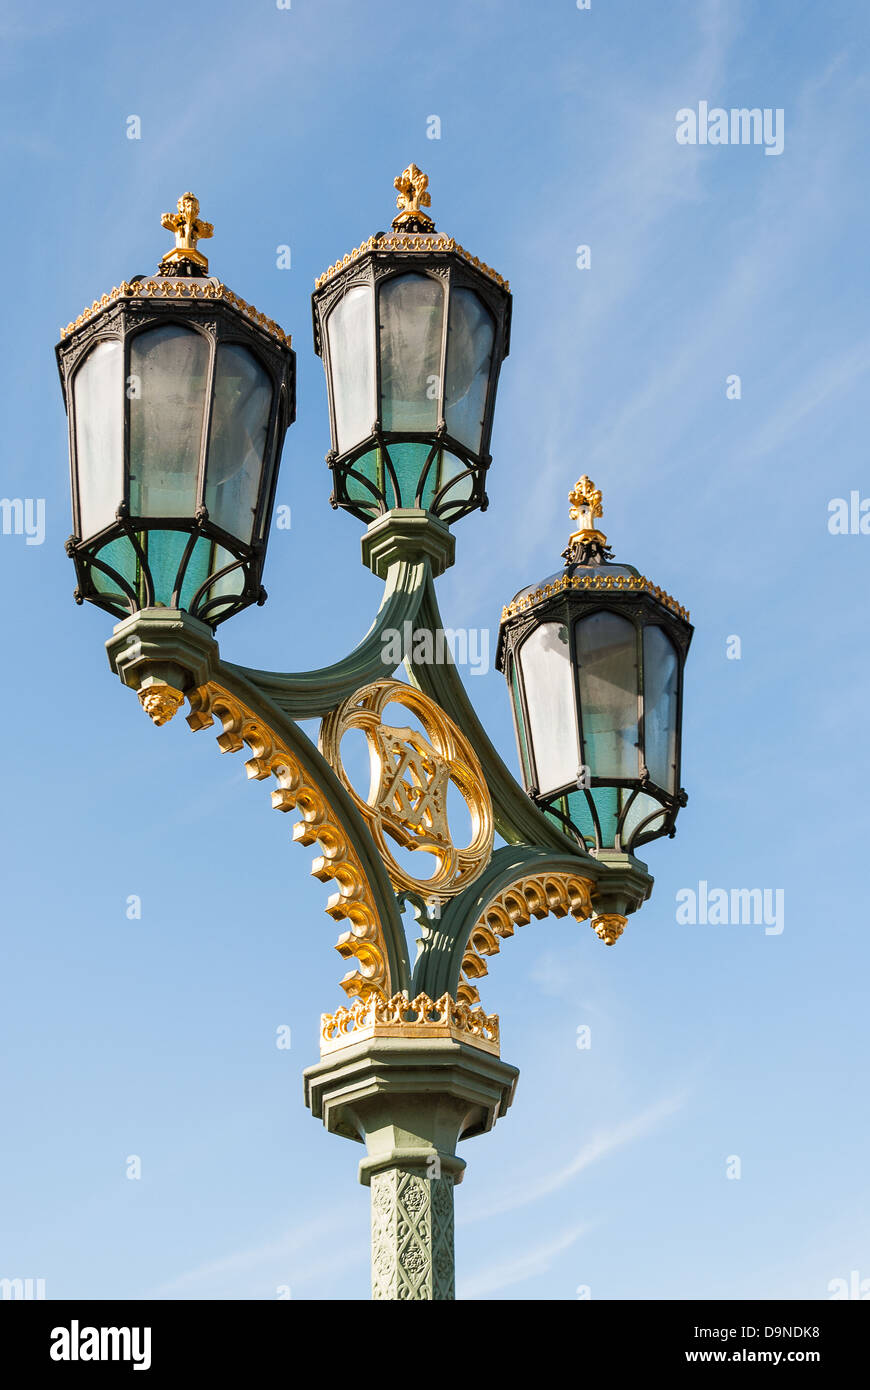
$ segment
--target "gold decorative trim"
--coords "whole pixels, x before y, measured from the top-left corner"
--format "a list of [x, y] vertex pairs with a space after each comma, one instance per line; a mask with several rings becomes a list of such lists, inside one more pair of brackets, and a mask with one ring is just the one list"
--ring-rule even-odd
[[389, 999], [372, 997], [341, 1008], [334, 1013], [321, 1015], [321, 1056], [371, 1038], [401, 1038], [411, 1040], [446, 1038], [467, 1043], [496, 1056], [500, 1056], [500, 1033], [498, 1016], [455, 1000], [446, 993], [436, 1002], [423, 992], [412, 1000], [398, 992]]
[[[494, 821], [491, 798], [482, 769], [470, 742], [442, 708], [417, 688], [395, 680], [381, 680], [364, 686], [323, 718], [319, 747], [349, 792], [366, 822], [395, 889], [444, 898], [455, 896], [478, 877], [491, 857], [494, 834]], [[343, 737], [354, 729], [362, 731], [369, 746], [371, 782], [366, 800], [359, 794], [343, 767], [341, 748]], [[471, 820], [471, 841], [465, 848], [454, 845], [447, 817], [447, 791], [452, 782], [466, 802]], [[404, 849], [431, 854], [437, 865], [429, 878], [417, 878], [397, 862], [387, 842], [387, 836]], [[383, 713], [389, 705], [399, 705], [420, 721], [425, 734], [411, 727], [383, 723]]]
[[396, 232], [391, 234], [374, 235], [328, 268], [315, 282], [315, 288], [319, 289], [335, 276], [369, 252], [379, 250], [384, 251], [453, 252], [487, 276], [508, 292], [510, 283], [478, 258], [473, 256], [453, 239], [442, 233], [437, 234]]
[[325, 911], [335, 920], [347, 919], [349, 926], [334, 947], [345, 960], [357, 959], [359, 969], [349, 972], [340, 983], [351, 999], [389, 998], [391, 985], [388, 953], [373, 893], [361, 861], [323, 790], [315, 784], [286, 743], [242, 702], [212, 681], [189, 694], [191, 712], [186, 721], [195, 732], [211, 725], [217, 717], [223, 728], [216, 740], [222, 752], [240, 751], [246, 743], [254, 755], [244, 764], [249, 778], [262, 780], [274, 775], [278, 785], [271, 793], [272, 806], [279, 811], [300, 810], [303, 819], [292, 827], [293, 840], [307, 847], [319, 842], [323, 855], [315, 859], [311, 873], [323, 883], [334, 879], [339, 889], [329, 898]]
[[589, 923], [598, 936], [607, 945], [613, 945], [622, 934], [627, 923], [627, 918], [621, 914], [614, 913], [596, 914]]
[[181, 277], [167, 278], [151, 277], [133, 284], [125, 281], [84, 309], [80, 315], [60, 330], [61, 341], [113, 303], [121, 299], [144, 298], [222, 300], [232, 305], [279, 342], [288, 347], [292, 344], [291, 335], [283, 331], [279, 325], [242, 299], [221, 282], [212, 279], [204, 284]]
[[479, 1004], [479, 990], [470, 981], [482, 978], [489, 972], [485, 957], [499, 953], [501, 940], [513, 936], [515, 927], [527, 925], [533, 916], [539, 920], [551, 915], [560, 918], [571, 914], [578, 920], [585, 920], [593, 915], [591, 896], [595, 885], [590, 879], [569, 872], [547, 872], [530, 875], [517, 881], [492, 900], [482, 912], [471, 932], [461, 965], [457, 1001], [470, 1006]]
[[149, 684], [145, 684], [137, 693], [141, 705], [156, 726], [161, 726], [170, 721], [184, 702], [185, 697], [182, 691], [161, 680], [152, 680]]
[[648, 593], [664, 606], [688, 622], [690, 617], [688, 610], [662, 589], [643, 576], [617, 575], [572, 575], [564, 574], [554, 581], [538, 588], [531, 593], [502, 607], [501, 622], [570, 587], [600, 591], [639, 591]]

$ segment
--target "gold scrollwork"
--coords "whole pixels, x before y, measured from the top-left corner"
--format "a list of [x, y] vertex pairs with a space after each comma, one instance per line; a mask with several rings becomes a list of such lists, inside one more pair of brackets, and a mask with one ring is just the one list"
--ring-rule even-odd
[[591, 917], [593, 912], [591, 897], [594, 887], [593, 882], [576, 874], [565, 872], [547, 872], [523, 877], [494, 898], [481, 913], [472, 929], [462, 961], [457, 997], [458, 1001], [471, 1005], [479, 1003], [479, 990], [470, 981], [484, 977], [489, 972], [485, 957], [499, 953], [500, 941], [513, 935], [515, 927], [528, 924], [532, 917], [543, 919], [550, 915], [561, 917], [572, 915], [580, 921]]
[[[364, 686], [323, 719], [320, 736], [320, 750], [348, 789], [368, 826], [395, 888], [448, 898], [460, 892], [479, 875], [491, 857], [494, 833], [493, 807], [481, 766], [468, 740], [440, 707], [420, 690], [397, 681], [383, 680]], [[368, 799], [362, 799], [344, 770], [341, 752], [342, 737], [351, 729], [362, 730], [369, 745], [371, 777]], [[453, 842], [447, 819], [447, 790], [451, 782], [458, 788], [470, 811], [472, 831], [470, 845], [459, 849]], [[398, 863], [387, 844], [386, 835], [406, 850], [421, 850], [435, 857], [437, 871], [428, 879], [415, 878]], [[412, 728], [383, 724], [381, 715], [390, 703], [404, 707], [421, 722], [426, 736]]]
[[340, 985], [351, 998], [390, 997], [391, 989], [389, 958], [374, 895], [359, 857], [327, 797], [283, 740], [242, 702], [213, 681], [191, 692], [188, 724], [195, 731], [212, 725], [216, 717], [223, 727], [217, 741], [222, 753], [239, 751], [247, 744], [253, 755], [245, 764], [248, 777], [260, 780], [273, 776], [278, 784], [271, 794], [273, 807], [280, 811], [299, 810], [303, 818], [293, 826], [293, 840], [307, 847], [319, 843], [322, 853], [312, 865], [312, 874], [322, 882], [333, 880], [339, 889], [329, 899], [325, 910], [335, 920], [346, 920], [350, 927], [339, 939], [335, 948], [344, 959], [358, 961], [358, 968], [346, 974]]

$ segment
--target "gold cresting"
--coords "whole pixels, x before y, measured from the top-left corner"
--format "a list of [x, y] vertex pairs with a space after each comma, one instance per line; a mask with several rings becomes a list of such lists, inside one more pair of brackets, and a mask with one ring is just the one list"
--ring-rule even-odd
[[[216, 741], [223, 753], [239, 751], [247, 744], [253, 755], [244, 765], [249, 778], [260, 780], [273, 776], [278, 784], [271, 794], [273, 808], [284, 812], [296, 809], [303, 818], [293, 826], [292, 839], [306, 847], [318, 843], [322, 852], [312, 865], [312, 874], [322, 882], [335, 881], [339, 890], [329, 898], [325, 910], [335, 920], [346, 920], [349, 925], [334, 947], [345, 960], [357, 960], [359, 968], [348, 973], [340, 983], [350, 998], [389, 997], [391, 990], [389, 959], [372, 888], [360, 860], [324, 790], [316, 784], [287, 745], [241, 701], [212, 681], [189, 693], [191, 712], [186, 720], [194, 732], [212, 725], [217, 718], [223, 728]], [[158, 723], [166, 722], [171, 713], [158, 720], [151, 709], [147, 710]]]
[[[533, 916], [540, 920], [552, 915], [558, 918], [572, 915], [579, 921], [593, 917], [592, 896], [595, 884], [589, 879], [569, 872], [550, 872], [528, 876], [519, 880], [490, 901], [478, 918], [471, 932], [461, 965], [461, 973], [456, 999], [470, 1006], [479, 1003], [479, 990], [471, 982], [488, 974], [487, 958], [500, 952], [500, 940], [513, 936], [515, 927], [527, 925]], [[601, 939], [612, 945], [619, 933], [608, 938], [594, 925], [602, 918], [594, 918], [591, 924]]]
[[569, 495], [571, 521], [581, 521], [581, 526], [570, 536], [569, 545], [577, 541], [584, 542], [597, 541], [602, 545], [606, 545], [606, 536], [594, 526], [594, 521], [602, 515], [602, 493], [586, 474], [582, 476]]
[[503, 621], [568, 588], [578, 588], [599, 591], [639, 591], [648, 593], [664, 606], [688, 622], [690, 612], [662, 589], [643, 576], [616, 574], [574, 575], [564, 574], [558, 578], [513, 601], [503, 608], [501, 617]]
[[372, 997], [341, 1008], [334, 1013], [321, 1015], [321, 1056], [372, 1038], [397, 1038], [415, 1040], [441, 1038], [464, 1042], [498, 1056], [500, 1047], [500, 1033], [498, 1016], [456, 1000], [446, 993], [436, 1002], [423, 992], [412, 1000], [399, 992], [388, 999]]
[[413, 234], [407, 233], [376, 234], [332, 265], [314, 281], [317, 290], [370, 251], [409, 252], [453, 252], [496, 283], [506, 291], [510, 288], [509, 282], [492, 268], [469, 252], [450, 237], [442, 233], [432, 234]]
[[123, 282], [86, 308], [76, 319], [60, 329], [60, 336], [62, 340], [119, 299], [145, 298], [219, 300], [229, 303], [280, 343], [290, 347], [292, 342], [291, 335], [283, 331], [279, 325], [242, 299], [219, 281], [212, 279], [203, 284], [197, 280], [179, 277], [168, 279], [144, 279], [135, 283]]
[[[492, 803], [480, 763], [467, 739], [441, 708], [424, 693], [402, 682], [387, 680], [367, 684], [323, 719], [319, 747], [350, 793], [367, 824], [395, 889], [445, 897], [455, 896], [479, 875], [491, 857], [494, 833]], [[350, 730], [361, 730], [369, 746], [371, 777], [368, 798], [362, 799], [345, 771], [341, 753], [341, 741]], [[468, 805], [472, 828], [470, 845], [460, 848], [454, 844], [447, 819], [447, 792], [452, 781]], [[395, 858], [387, 844], [387, 836], [406, 850], [427, 852], [437, 861], [434, 875], [424, 879], [413, 877]], [[418, 719], [424, 731], [382, 723], [383, 712], [390, 703], [400, 705]]]
[[431, 206], [431, 196], [428, 190], [429, 178], [412, 162], [394, 181], [394, 186], [398, 193], [396, 205], [400, 211], [393, 220], [392, 226], [395, 231], [400, 231], [409, 223], [413, 224], [410, 229], [416, 232], [435, 232], [434, 222], [422, 209]]

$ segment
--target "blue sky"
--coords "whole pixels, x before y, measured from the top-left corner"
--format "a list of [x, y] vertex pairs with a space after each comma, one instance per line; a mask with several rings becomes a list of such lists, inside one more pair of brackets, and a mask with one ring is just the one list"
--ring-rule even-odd
[[[287, 438], [277, 500], [292, 507], [292, 529], [272, 532], [265, 580], [271, 599], [221, 629], [227, 659], [280, 669], [315, 667], [342, 655], [368, 627], [381, 586], [359, 563], [360, 523], [329, 508], [328, 427], [322, 367], [311, 346], [309, 298], [315, 276], [393, 216], [393, 178], [413, 159], [430, 175], [435, 223], [512, 281], [513, 347], [502, 373], [487, 511], [457, 524], [457, 565], [438, 582], [446, 625], [496, 629], [503, 601], [557, 567], [568, 534], [567, 491], [584, 471], [604, 489], [604, 525], [616, 552], [689, 606], [697, 629], [687, 671], [683, 780], [690, 797], [675, 838], [648, 849], [655, 895], [610, 949], [583, 924], [550, 920], [521, 929], [492, 964], [481, 998], [502, 1017], [503, 1055], [522, 1069], [514, 1107], [491, 1135], [462, 1145], [469, 1169], [457, 1196], [458, 1295], [468, 1298], [574, 1299], [581, 1285], [595, 1298], [826, 1297], [831, 1279], [870, 1275], [866, 879], [867, 536], [829, 534], [830, 499], [870, 494], [867, 445], [868, 10], [854, 0], [707, 0], [656, 6], [633, 0], [400, 4], [393, 0], [189, 3], [167, 16], [158, 7], [45, 3], [1, 8], [4, 178], [3, 496], [45, 498], [45, 544], [0, 535], [4, 752], [0, 1277], [44, 1277], [48, 1297], [272, 1298], [282, 1284], [297, 1298], [368, 1297], [368, 1194], [356, 1183], [357, 1147], [327, 1134], [302, 1105], [301, 1070], [317, 1059], [318, 1016], [343, 1000], [324, 892], [262, 786], [181, 719], [156, 730], [109, 670], [103, 648], [113, 620], [73, 602], [65, 422], [52, 351], [60, 326], [124, 277], [152, 269], [168, 243], [158, 220], [191, 187], [214, 228], [211, 271], [291, 331], [298, 354], [298, 421]], [[785, 149], [678, 145], [675, 113], [699, 104], [783, 108]], [[785, 929], [678, 924], [676, 894], [700, 883], [785, 891]], [[499, 748], [517, 766], [504, 681], [493, 669], [467, 683]], [[142, 897], [142, 920], [126, 919], [128, 895]], [[276, 247], [292, 247], [292, 270], [276, 268]], [[741, 375], [742, 399], [725, 398], [730, 373]], [[274, 1046], [281, 1024], [292, 1027], [292, 1050]], [[125, 1177], [131, 1154], [142, 1158], [141, 1181]], [[128, 116], [141, 117], [141, 140], [126, 139]], [[591, 247], [591, 268], [576, 268], [579, 244]]]

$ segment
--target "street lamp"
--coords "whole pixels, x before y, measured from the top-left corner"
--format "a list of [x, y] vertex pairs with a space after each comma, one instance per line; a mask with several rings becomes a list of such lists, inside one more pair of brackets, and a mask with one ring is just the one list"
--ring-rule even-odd
[[69, 425], [74, 533], [66, 545], [77, 569], [77, 601], [87, 600], [118, 616], [153, 607], [180, 608], [214, 626], [251, 603], [264, 601], [261, 577], [283, 438], [295, 414], [295, 355], [284, 332], [208, 274], [208, 263], [196, 242], [212, 235], [212, 226], [198, 218], [199, 201], [187, 192], [178, 201], [178, 213], [164, 215], [163, 225], [176, 233], [176, 246], [164, 256], [156, 276], [137, 276], [106, 294], [63, 331], [57, 355]]
[[673, 835], [677, 813], [687, 798], [680, 785], [683, 669], [693, 630], [684, 607], [629, 566], [613, 563], [606, 536], [594, 524], [602, 514], [602, 492], [584, 475], [570, 494], [572, 520], [582, 523], [570, 538], [563, 571], [521, 590], [503, 610], [496, 661], [509, 687], [524, 786], [540, 807], [591, 850], [633, 850], [665, 834]]
[[[627, 566], [611, 565], [605, 537], [595, 527], [601, 494], [584, 478], [571, 496], [580, 528], [571, 539], [565, 573], [521, 592], [503, 614], [498, 658], [513, 694], [525, 792], [505, 766], [472, 707], [447, 646], [433, 581], [453, 563], [456, 544], [448, 523], [487, 503], [484, 486], [498, 372], [508, 348], [510, 301], [507, 283], [431, 224], [426, 177], [412, 164], [396, 181], [400, 211], [391, 234], [373, 236], [319, 279], [313, 299], [315, 346], [325, 362], [332, 434], [333, 503], [367, 521], [361, 558], [385, 584], [376, 618], [357, 648], [324, 669], [296, 672], [250, 669], [223, 660], [214, 632], [218, 623], [264, 595], [260, 582], [282, 441], [294, 413], [294, 356], [287, 335], [214, 279], [196, 243], [212, 234], [190, 193], [162, 223], [177, 239], [155, 277], [126, 282], [87, 309], [63, 334], [58, 356], [70, 427], [77, 595], [120, 617], [106, 645], [111, 667], [160, 726], [187, 701], [193, 731], [217, 725], [221, 752], [247, 751], [247, 776], [270, 785], [274, 809], [297, 814], [293, 841], [318, 848], [312, 873], [335, 888], [325, 910], [343, 926], [335, 948], [349, 967], [341, 982], [348, 1002], [321, 1018], [320, 1061], [305, 1071], [305, 1102], [330, 1131], [366, 1146], [359, 1179], [371, 1189], [373, 1298], [420, 1300], [454, 1298], [453, 1208], [465, 1165], [457, 1142], [490, 1130], [511, 1104], [519, 1072], [500, 1057], [500, 1020], [480, 1003], [489, 960], [531, 918], [571, 915], [612, 946], [651, 892], [652, 880], [633, 848], [672, 828], [679, 804], [679, 745], [682, 667], [691, 632], [686, 611]], [[369, 747], [368, 788], [356, 786], [341, 753], [343, 739], [362, 735]], [[409, 906], [417, 919], [417, 952], [412, 961], [402, 915]], [[466, 806], [464, 834], [452, 821], [455, 800]], [[298, 725], [320, 720], [317, 747]], [[392, 679], [403, 660], [409, 681]]]
[[413, 163], [395, 181], [399, 213], [392, 222], [393, 234], [373, 236], [319, 277], [313, 300], [315, 349], [325, 362], [333, 448], [327, 458], [334, 475], [333, 503], [368, 521], [394, 508], [421, 508], [449, 523], [486, 504], [485, 481], [499, 369], [509, 349], [511, 299], [507, 282], [445, 235], [437, 235], [432, 220], [422, 209], [430, 204], [427, 178]]

